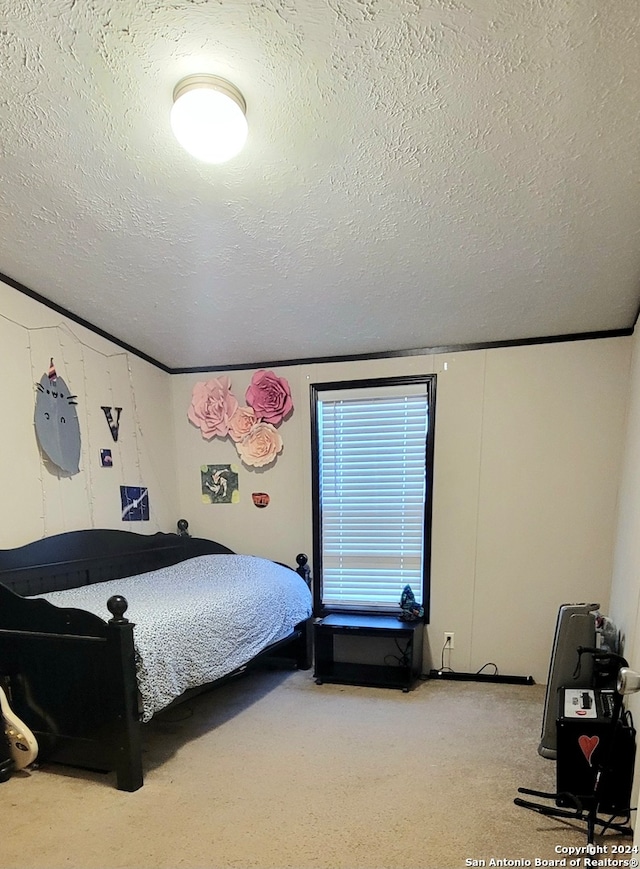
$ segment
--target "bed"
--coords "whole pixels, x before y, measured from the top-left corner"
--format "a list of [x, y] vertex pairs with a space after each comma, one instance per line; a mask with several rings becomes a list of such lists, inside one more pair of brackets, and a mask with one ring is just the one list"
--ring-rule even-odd
[[273, 657], [304, 670], [311, 668], [311, 613], [310, 572], [305, 554], [297, 555], [295, 570], [277, 562], [237, 554], [218, 542], [189, 536], [182, 521], [177, 534], [140, 535], [129, 531], [93, 529], [63, 533], [12, 550], [0, 550], [0, 682], [16, 715], [32, 730], [38, 742], [39, 760], [103, 771], [115, 771], [117, 788], [133, 792], [142, 786], [141, 729], [155, 714], [203, 689], [233, 677]]

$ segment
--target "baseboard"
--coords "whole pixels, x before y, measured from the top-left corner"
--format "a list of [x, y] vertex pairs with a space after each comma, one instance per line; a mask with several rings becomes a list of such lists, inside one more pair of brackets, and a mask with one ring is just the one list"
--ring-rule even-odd
[[444, 670], [438, 670], [432, 669], [429, 673], [429, 678], [435, 679], [448, 680], [469, 681], [531, 685], [536, 683], [532, 676], [502, 675], [495, 674], [473, 673], [455, 672]]

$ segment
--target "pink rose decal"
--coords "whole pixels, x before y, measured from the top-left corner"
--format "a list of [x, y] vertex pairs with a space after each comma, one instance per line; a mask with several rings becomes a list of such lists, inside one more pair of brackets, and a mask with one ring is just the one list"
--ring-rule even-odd
[[232, 391], [229, 377], [225, 375], [203, 382], [198, 382], [193, 386], [191, 403], [187, 414], [190, 421], [201, 430], [202, 436], [209, 440], [215, 437], [230, 438], [234, 441], [241, 460], [248, 467], [262, 468], [274, 462], [283, 448], [283, 441], [275, 427], [290, 415], [293, 409], [290, 387], [286, 379], [276, 376], [273, 371], [259, 370], [253, 376], [246, 392], [247, 406], [241, 406]]
[[229, 432], [229, 421], [235, 413], [239, 405], [237, 400], [231, 391], [231, 384], [228, 376], [223, 376], [204, 382], [196, 383], [193, 388], [191, 404], [188, 410], [188, 418], [195, 425], [200, 428], [204, 438], [209, 439], [216, 437], [226, 437]]
[[286, 379], [277, 376], [271, 371], [259, 370], [253, 376], [245, 396], [247, 404], [252, 408], [257, 418], [275, 426], [279, 425], [293, 410], [293, 406], [289, 384]]
[[258, 421], [252, 408], [248, 407], [238, 407], [232, 416], [229, 421], [229, 429], [228, 433], [232, 440], [237, 443], [243, 439], [248, 434], [251, 429]]
[[243, 439], [235, 445], [242, 461], [247, 465], [254, 467], [263, 467], [274, 461], [283, 448], [283, 442], [280, 435], [272, 424], [265, 422], [257, 422]]

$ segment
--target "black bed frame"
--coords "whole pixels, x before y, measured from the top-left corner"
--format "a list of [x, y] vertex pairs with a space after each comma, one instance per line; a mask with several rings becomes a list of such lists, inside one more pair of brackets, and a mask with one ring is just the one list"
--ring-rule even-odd
[[[214, 541], [177, 534], [142, 535], [122, 530], [91, 529], [60, 534], [11, 550], [0, 550], [0, 680], [14, 712], [33, 732], [39, 744], [39, 761], [56, 762], [105, 772], [115, 770], [118, 790], [134, 791], [142, 786], [141, 725], [134, 653], [134, 623], [126, 619], [127, 601], [117, 594], [104, 603], [112, 617], [106, 621], [84, 610], [56, 607], [44, 600], [24, 597], [140, 574], [204, 554], [234, 554], [230, 549]], [[303, 670], [311, 668], [311, 619], [297, 625], [291, 635], [264, 650], [257, 658], [273, 656], [290, 659], [293, 665]], [[310, 578], [306, 555], [297, 555], [297, 571], [309, 584]], [[254, 659], [228, 676], [239, 674], [258, 661]]]

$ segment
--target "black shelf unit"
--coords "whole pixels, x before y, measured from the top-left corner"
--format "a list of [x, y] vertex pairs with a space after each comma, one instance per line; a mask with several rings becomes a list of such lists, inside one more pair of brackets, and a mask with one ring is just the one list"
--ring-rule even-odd
[[[362, 615], [332, 614], [316, 622], [314, 626], [315, 652], [315, 667], [314, 676], [317, 684], [328, 683], [349, 684], [378, 687], [398, 688], [408, 693], [421, 674], [424, 625], [422, 621], [408, 622], [389, 615]], [[397, 665], [384, 663], [363, 663], [334, 660], [334, 639], [339, 636], [348, 636], [371, 640], [393, 639], [397, 645], [395, 653], [401, 660]]]

